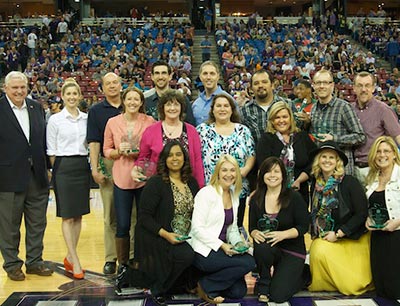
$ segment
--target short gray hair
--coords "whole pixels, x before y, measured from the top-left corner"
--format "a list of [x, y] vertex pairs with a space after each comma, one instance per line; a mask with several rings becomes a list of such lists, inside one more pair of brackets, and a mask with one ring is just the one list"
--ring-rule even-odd
[[28, 83], [28, 79], [26, 75], [19, 71], [11, 71], [6, 75], [4, 84], [6, 87], [11, 80], [12, 79], [18, 79], [23, 80], [27, 85]]

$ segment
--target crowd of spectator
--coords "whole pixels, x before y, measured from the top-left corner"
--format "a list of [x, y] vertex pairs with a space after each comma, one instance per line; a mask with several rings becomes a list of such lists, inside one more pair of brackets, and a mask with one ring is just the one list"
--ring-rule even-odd
[[86, 26], [75, 21], [74, 15], [67, 12], [52, 19], [45, 17], [42, 24], [28, 27], [4, 27], [0, 29], [0, 78], [5, 76], [8, 71], [15, 70], [21, 70], [30, 80], [30, 96], [42, 102], [60, 102], [60, 90], [64, 79], [73, 76], [82, 88], [84, 98], [82, 102], [83, 108], [89, 107], [103, 98], [103, 94], [99, 88], [101, 77], [111, 70], [122, 78], [124, 88], [133, 85], [142, 90], [146, 90], [152, 87], [150, 72], [151, 64], [158, 60], [164, 60], [171, 66], [174, 72], [172, 87], [179, 87], [181, 91], [190, 95], [190, 85], [188, 81], [191, 71], [191, 57], [193, 42], [194, 29], [189, 22], [180, 23], [171, 19], [162, 24], [154, 19], [149, 20], [142, 26], [137, 28], [127, 22], [116, 20], [112, 22], [106, 21], [98, 26]]
[[[366, 18], [359, 19], [364, 21], [363, 26], [358, 26], [357, 21], [352, 25], [352, 29], [363, 29], [364, 33], [357, 32], [356, 43], [350, 41], [349, 37], [340, 31], [340, 18], [331, 18], [336, 20], [335, 24], [330, 24], [329, 20], [316, 22], [315, 17], [312, 24], [300, 23], [295, 25], [281, 25], [274, 21], [266, 23], [258, 23], [251, 27], [242, 20], [225, 21], [216, 25], [215, 38], [229, 92], [238, 100], [239, 106], [250, 100], [249, 83], [249, 77], [253, 72], [264, 68], [274, 73], [276, 79], [275, 90], [281, 95], [292, 98], [296, 98], [295, 88], [300, 79], [311, 80], [316, 71], [324, 68], [333, 72], [337, 95], [353, 103], [356, 99], [352, 86], [355, 74], [362, 71], [367, 71], [376, 75], [378, 80], [377, 95], [390, 104], [399, 102], [398, 78], [398, 48], [399, 44], [398, 29], [388, 24], [381, 26], [365, 26]], [[388, 71], [377, 65], [377, 56], [386, 57], [392, 64], [393, 71]], [[381, 54], [370, 37], [377, 36], [385, 47], [385, 53]], [[365, 45], [371, 51], [367, 51], [359, 45], [357, 41]], [[371, 36], [369, 35], [381, 27], [384, 34], [377, 31]], [[397, 48], [397, 54], [392, 53]]]

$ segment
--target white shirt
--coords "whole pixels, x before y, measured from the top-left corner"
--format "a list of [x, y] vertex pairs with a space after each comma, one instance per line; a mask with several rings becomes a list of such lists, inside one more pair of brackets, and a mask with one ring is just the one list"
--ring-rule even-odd
[[30, 49], [34, 49], [36, 45], [36, 40], [38, 39], [36, 34], [32, 32], [32, 33], [29, 34], [27, 38], [28, 39], [27, 44]]
[[52, 156], [72, 156], [76, 155], [87, 156], [88, 152], [87, 151], [86, 132], [87, 126], [87, 114], [79, 111], [79, 115], [75, 119], [65, 108], [60, 112], [50, 117], [47, 127], [47, 155]]
[[59, 22], [57, 28], [57, 32], [60, 33], [67, 33], [68, 28], [68, 24], [64, 21], [65, 22]]
[[13, 111], [19, 124], [20, 125], [27, 140], [29, 143], [30, 137], [30, 126], [29, 115], [26, 102], [24, 101], [23, 105], [19, 108], [14, 104], [12, 103], [10, 99], [6, 96], [11, 108]]

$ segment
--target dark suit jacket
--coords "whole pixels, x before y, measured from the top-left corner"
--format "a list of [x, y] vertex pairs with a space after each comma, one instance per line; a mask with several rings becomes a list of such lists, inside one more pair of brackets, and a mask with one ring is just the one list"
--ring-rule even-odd
[[30, 127], [30, 141], [27, 140], [20, 125], [12, 110], [6, 97], [4, 96], [0, 98], [0, 192], [20, 192], [25, 191], [28, 186], [32, 172], [42, 188], [48, 186], [46, 155], [46, 137], [45, 133], [46, 129], [44, 111], [40, 104], [27, 98], [26, 102], [29, 115]]

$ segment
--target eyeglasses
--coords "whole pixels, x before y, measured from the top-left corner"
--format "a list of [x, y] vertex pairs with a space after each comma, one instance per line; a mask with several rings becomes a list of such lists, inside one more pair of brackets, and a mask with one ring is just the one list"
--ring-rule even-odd
[[333, 83], [333, 81], [318, 81], [314, 82], [314, 85], [319, 86], [323, 86], [321, 85], [326, 86], [327, 86]]

